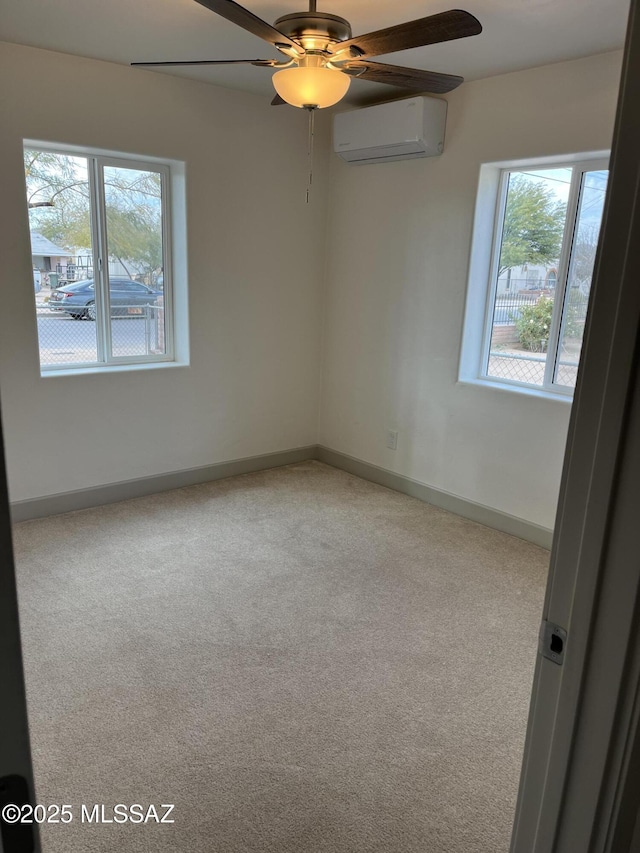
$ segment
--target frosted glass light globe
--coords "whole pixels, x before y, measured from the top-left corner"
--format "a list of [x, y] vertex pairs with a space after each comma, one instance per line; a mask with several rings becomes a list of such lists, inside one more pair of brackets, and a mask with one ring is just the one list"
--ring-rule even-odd
[[285, 101], [294, 107], [302, 107], [325, 108], [331, 106], [341, 100], [347, 92], [351, 82], [350, 77], [341, 71], [322, 67], [310, 67], [306, 66], [284, 69], [274, 74], [272, 80], [277, 93]]

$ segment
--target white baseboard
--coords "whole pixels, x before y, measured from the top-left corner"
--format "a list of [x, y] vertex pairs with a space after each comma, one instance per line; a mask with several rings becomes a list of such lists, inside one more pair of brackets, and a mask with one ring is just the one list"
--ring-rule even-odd
[[411, 496], [487, 526], [531, 542], [547, 549], [551, 548], [553, 534], [552, 530], [504, 512], [429, 486], [417, 481], [347, 455], [318, 445], [316, 458], [320, 461], [346, 471], [360, 477]]
[[477, 522], [549, 549], [552, 541], [553, 531], [523, 519], [429, 486], [417, 481], [323, 446], [310, 446], [218, 463], [211, 465], [56, 494], [11, 503], [12, 522], [18, 522], [107, 504], [234, 476], [310, 460], [317, 460], [360, 477], [416, 498]]
[[15, 502], [10, 505], [12, 521], [16, 522], [74, 511], [107, 504], [234, 476], [286, 465], [317, 458], [317, 447], [313, 445], [286, 451], [277, 452], [168, 473], [124, 481]]

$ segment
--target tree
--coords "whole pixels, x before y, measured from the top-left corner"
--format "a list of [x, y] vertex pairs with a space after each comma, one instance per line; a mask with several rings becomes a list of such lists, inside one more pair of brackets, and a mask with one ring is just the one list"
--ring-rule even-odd
[[582, 223], [578, 229], [574, 246], [571, 274], [572, 278], [572, 284], [578, 286], [590, 286], [598, 244], [599, 234], [599, 224], [591, 223]]
[[24, 164], [27, 187], [27, 199], [29, 209], [43, 207], [56, 207], [55, 199], [60, 193], [80, 187], [87, 182], [82, 180], [78, 175], [73, 162], [74, 158], [67, 157], [48, 152], [24, 150]]
[[24, 162], [30, 222], [31, 229], [39, 232], [52, 241], [68, 248], [80, 248], [90, 252], [91, 234], [89, 212], [89, 189], [86, 162], [81, 158], [27, 149], [24, 153]]
[[498, 274], [526, 264], [541, 264], [545, 265], [557, 260], [560, 252], [566, 209], [566, 204], [558, 200], [550, 188], [537, 180], [531, 180], [520, 174], [515, 173], [510, 176], [504, 222]]
[[[130, 276], [140, 273], [149, 275], [162, 266], [161, 181], [159, 173], [107, 165], [104, 170], [104, 193], [109, 257], [119, 261]], [[68, 249], [82, 250], [89, 255], [92, 243], [88, 173], [86, 158], [48, 152], [25, 150], [24, 160], [31, 228], [56, 243]]]
[[128, 273], [133, 274], [128, 268], [133, 263], [147, 275], [162, 266], [161, 177], [157, 172], [145, 172], [117, 167], [108, 167], [105, 171], [105, 202], [109, 255], [119, 260]]

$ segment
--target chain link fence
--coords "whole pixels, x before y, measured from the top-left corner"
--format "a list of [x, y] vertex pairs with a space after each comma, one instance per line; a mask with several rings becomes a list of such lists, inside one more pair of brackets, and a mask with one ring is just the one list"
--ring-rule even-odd
[[[94, 364], [98, 362], [98, 345], [97, 326], [95, 320], [95, 305], [70, 314], [61, 309], [51, 309], [51, 292], [45, 287], [36, 296], [36, 309], [41, 366], [72, 364]], [[162, 355], [165, 351], [164, 309], [162, 304], [133, 304], [112, 308], [111, 327], [111, 357], [128, 357]]]
[[[493, 315], [490, 356], [487, 367], [487, 375], [500, 379], [506, 379], [539, 386], [543, 385], [547, 358], [546, 352], [530, 352], [526, 341], [521, 340], [523, 331], [518, 320], [524, 316], [533, 324], [539, 325], [540, 343], [539, 350], [545, 350], [551, 321], [551, 308], [548, 309], [548, 317], [537, 316], [529, 312], [529, 306], [550, 305], [553, 298], [553, 291], [528, 289], [517, 292], [501, 293], [496, 296]], [[582, 338], [588, 305], [588, 295], [575, 287], [569, 293], [563, 307], [563, 320], [562, 333], [559, 343], [559, 359], [553, 381], [560, 385], [571, 387], [575, 386]], [[527, 324], [524, 331], [530, 330]]]
[[560, 361], [557, 368], [556, 382], [561, 385], [575, 387], [578, 369], [578, 361]]
[[[487, 373], [490, 377], [512, 380], [529, 384], [543, 386], [546, 363], [546, 355], [505, 353], [497, 351], [490, 351]], [[561, 385], [573, 387], [576, 382], [578, 366], [577, 360], [560, 360], [557, 368], [555, 382]]]

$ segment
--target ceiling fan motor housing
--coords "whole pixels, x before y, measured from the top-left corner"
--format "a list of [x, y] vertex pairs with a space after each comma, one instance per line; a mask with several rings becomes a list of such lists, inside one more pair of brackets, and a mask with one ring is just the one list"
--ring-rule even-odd
[[274, 22], [274, 27], [291, 39], [297, 41], [307, 50], [322, 50], [329, 44], [348, 40], [353, 36], [350, 24], [346, 19], [332, 14], [315, 12], [300, 12], [282, 16]]

